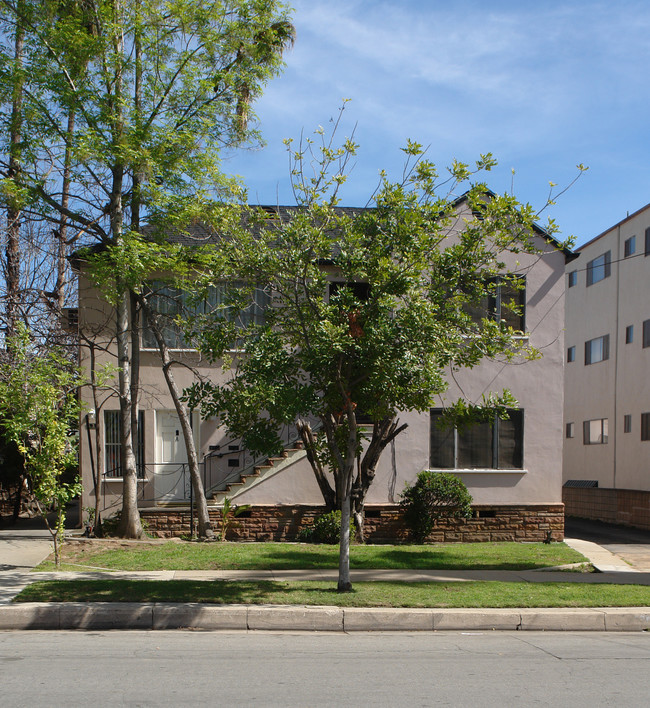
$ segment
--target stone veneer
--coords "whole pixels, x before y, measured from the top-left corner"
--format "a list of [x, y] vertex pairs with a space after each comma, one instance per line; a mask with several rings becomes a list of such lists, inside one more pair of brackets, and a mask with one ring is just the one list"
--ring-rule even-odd
[[[535, 541], [544, 541], [550, 532], [554, 541], [562, 541], [564, 537], [564, 508], [562, 504], [499, 506], [474, 506], [474, 517], [467, 519], [451, 519], [439, 520], [429, 539], [432, 542]], [[314, 518], [325, 510], [321, 506], [254, 506], [243, 515], [235, 519], [235, 525], [229, 530], [228, 539], [247, 541], [293, 541], [301, 529], [312, 525]], [[395, 505], [370, 505], [366, 507], [365, 532], [367, 541], [371, 543], [398, 543], [408, 541], [408, 534], [404, 525], [400, 508]], [[141, 509], [142, 518], [150, 535], [161, 538], [188, 535], [190, 527], [190, 509], [186, 508], [171, 508]], [[220, 510], [215, 508], [209, 511], [216, 532], [220, 527]]]
[[637, 490], [602, 488], [585, 488], [563, 487], [563, 499], [567, 516], [591, 519], [645, 529], [650, 529], [650, 492]]

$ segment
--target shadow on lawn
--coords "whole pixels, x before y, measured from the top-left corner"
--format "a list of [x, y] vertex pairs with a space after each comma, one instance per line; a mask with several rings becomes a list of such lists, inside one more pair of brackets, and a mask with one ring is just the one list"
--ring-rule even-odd
[[319, 583], [317, 587], [299, 587], [279, 581], [205, 581], [183, 580], [155, 581], [123, 580], [55, 580], [38, 582], [29, 586], [16, 598], [15, 602], [59, 602], [180, 603], [233, 604], [259, 604], [286, 599], [288, 605], [292, 596], [310, 594], [337, 595], [336, 586], [330, 582]]
[[[473, 557], [472, 561], [451, 547], [437, 548], [433, 547], [401, 548], [393, 546], [372, 546], [372, 555], [363, 553], [366, 546], [352, 545], [350, 551], [350, 568], [358, 570], [385, 569], [406, 570], [525, 570], [538, 568], [547, 565], [544, 561], [528, 558], [506, 560], [502, 557], [498, 559], [487, 557], [482, 559]], [[336, 569], [338, 565], [338, 546], [323, 547], [318, 551], [311, 551], [304, 547], [297, 546], [295, 551], [287, 551], [285, 547], [281, 552], [276, 552], [270, 544], [256, 565], [259, 569], [270, 570], [286, 570], [310, 568], [317, 569]]]

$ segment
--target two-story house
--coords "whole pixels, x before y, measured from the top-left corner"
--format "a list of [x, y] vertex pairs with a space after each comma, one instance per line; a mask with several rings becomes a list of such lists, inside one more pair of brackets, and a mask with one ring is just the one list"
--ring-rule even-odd
[[[370, 540], [390, 538], [400, 493], [424, 469], [452, 471], [464, 481], [474, 499], [475, 518], [452, 524], [442, 536], [458, 540], [543, 540], [551, 532], [555, 539], [563, 538], [562, 476], [564, 329], [564, 265], [574, 256], [539, 228], [533, 237], [538, 253], [504, 253], [507, 268], [526, 281], [517, 293], [522, 310], [513, 324], [542, 355], [538, 360], [506, 362], [486, 361], [476, 368], [455, 373], [445, 394], [428, 413], [405, 412], [399, 419], [409, 425], [385, 451], [366, 501]], [[203, 420], [196, 411], [191, 416], [206, 492], [218, 507], [226, 494], [235, 503], [252, 505], [238, 532], [241, 537], [258, 538], [293, 538], [301, 523], [322, 508], [322, 496], [304, 452], [293, 444], [298, 434], [287, 429], [287, 455], [270, 466], [254, 459], [213, 420]], [[140, 508], [154, 534], [177, 535], [189, 531], [190, 486], [181, 428], [161, 372], [160, 357], [145, 327], [141, 335], [138, 451]], [[95, 480], [105, 517], [120, 509], [121, 491], [118, 400], [109, 386], [94, 391], [85, 387], [80, 432], [80, 461], [84, 487], [83, 506], [95, 506]], [[116, 364], [111, 325], [112, 311], [81, 270], [79, 286], [79, 326], [82, 337], [80, 361], [86, 371]], [[466, 430], [442, 432], [436, 424], [441, 407], [461, 397], [478, 403], [484, 394], [509, 388], [519, 403], [508, 420], [482, 424]], [[182, 336], [169, 331], [169, 344], [179, 363], [174, 372], [181, 388], [189, 386], [197, 376], [216, 377], [224, 375], [220, 365], [211, 365], [195, 351], [187, 349]], [[212, 238], [198, 227], [188, 236], [169, 235], [169, 239], [190, 245]], [[262, 317], [268, 303], [261, 297], [250, 316]], [[471, 215], [460, 201], [458, 224]], [[490, 307], [498, 317], [499, 291]]]

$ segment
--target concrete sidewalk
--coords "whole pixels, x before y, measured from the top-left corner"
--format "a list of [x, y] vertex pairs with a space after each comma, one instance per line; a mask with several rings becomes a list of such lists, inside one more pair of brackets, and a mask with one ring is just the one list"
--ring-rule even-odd
[[[650, 608], [464, 609], [355, 608], [292, 606], [231, 605], [226, 606], [179, 603], [9, 603], [30, 582], [48, 579], [131, 579], [170, 580], [174, 579], [211, 580], [318, 580], [336, 583], [337, 570], [197, 571], [149, 571], [145, 572], [105, 571], [29, 573], [26, 568], [37, 564], [49, 554], [52, 545], [41, 537], [7, 540], [3, 532], [0, 539], [0, 630], [37, 629], [163, 629], [181, 628], [213, 630], [362, 631], [411, 631], [500, 629], [541, 630], [610, 630], [629, 631], [650, 629]], [[512, 582], [615, 583], [650, 585], [650, 572], [634, 570], [615, 555], [594, 543], [566, 539], [567, 544], [584, 554], [602, 573], [564, 572], [552, 569], [524, 571], [458, 571], [352, 570], [352, 583], [368, 581], [436, 582], [494, 580]]]

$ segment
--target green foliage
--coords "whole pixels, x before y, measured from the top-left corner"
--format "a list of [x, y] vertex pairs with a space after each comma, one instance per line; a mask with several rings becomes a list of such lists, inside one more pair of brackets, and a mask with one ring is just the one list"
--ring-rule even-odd
[[233, 505], [231, 499], [225, 496], [221, 510], [221, 532], [220, 539], [222, 542], [226, 540], [229, 529], [237, 526], [239, 523], [234, 519], [250, 509], [250, 504], [237, 505]]
[[[301, 529], [296, 540], [307, 543], [328, 544], [332, 545], [340, 543], [341, 517], [341, 513], [338, 509], [316, 517], [312, 526]], [[352, 520], [350, 526], [350, 533], [353, 534], [354, 530]]]
[[311, 605], [330, 605], [346, 607], [417, 607], [421, 608], [478, 607], [490, 608], [501, 607], [647, 607], [648, 588], [644, 585], [600, 583], [464, 581], [452, 582], [394, 582], [380, 581], [355, 583], [355, 593], [333, 593], [326, 581], [247, 581], [163, 580], [159, 581], [102, 579], [98, 580], [51, 580], [32, 583], [17, 596], [16, 602], [156, 602], [242, 604]]
[[[3, 4], [0, 27], [8, 38], [21, 26], [25, 39], [22, 67], [15, 66], [11, 41], [0, 47], [0, 89], [6, 97], [19, 85], [24, 87], [22, 106], [22, 170], [11, 182], [0, 184], [0, 195], [48, 214], [61, 214], [60, 185], [55, 177], [69, 158], [71, 185], [67, 215], [69, 224], [94, 240], [109, 241], [129, 223], [116, 213], [136, 198], [149, 222], [181, 227], [203, 214], [216, 195], [241, 193], [241, 187], [220, 172], [220, 151], [225, 147], [260, 143], [252, 107], [266, 82], [282, 70], [282, 51], [293, 43], [294, 35], [287, 6], [276, 0], [235, 0], [219, 2], [144, 0], [95, 0], [92, 4], [23, 2]], [[5, 101], [0, 117], [6, 125], [10, 119], [11, 101]], [[74, 116], [74, 131], [68, 131], [68, 117]]]
[[404, 519], [417, 543], [424, 543], [434, 527], [436, 519], [444, 517], [457, 518], [470, 518], [472, 511], [471, 507], [472, 498], [462, 480], [451, 473], [424, 471], [418, 475], [416, 482], [412, 485], [406, 485], [401, 497], [400, 504], [404, 512]]
[[[71, 564], [71, 569], [78, 570], [80, 566], [99, 567], [115, 570], [215, 570], [336, 569], [338, 549], [330, 545], [323, 544], [299, 547], [292, 543], [264, 542], [229, 542], [219, 545], [190, 542], [179, 542], [175, 540], [162, 543], [119, 546], [111, 543], [77, 544], [64, 546], [62, 562]], [[547, 545], [543, 543], [487, 542], [483, 543], [449, 543], [430, 545], [355, 544], [351, 548], [351, 566], [356, 569], [451, 570], [525, 570], [586, 562], [585, 557], [562, 543]], [[47, 571], [51, 566], [45, 561], [37, 570]]]
[[[438, 396], [445, 395], [449, 373], [475, 367], [487, 359], [504, 363], [538, 356], [523, 333], [486, 309], [498, 281], [518, 288], [519, 257], [531, 262], [547, 249], [534, 222], [538, 213], [509, 194], [491, 194], [481, 177], [496, 164], [492, 155], [481, 155], [474, 166], [456, 162], [444, 171], [427, 159], [420, 144], [411, 141], [404, 150], [407, 159], [402, 176], [393, 182], [384, 172], [365, 209], [337, 209], [340, 188], [357, 147], [349, 138], [336, 147], [333, 134], [320, 130], [297, 146], [288, 143], [297, 208], [275, 211], [250, 208], [243, 213], [242, 226], [220, 245], [221, 267], [205, 276], [206, 283], [230, 278], [263, 288], [273, 296], [264, 321], [239, 330], [239, 356], [230, 354], [220, 318], [205, 318], [197, 341], [203, 353], [214, 362], [232, 356], [231, 376], [223, 383], [207, 381], [187, 392], [191, 406], [219, 419], [253, 451], [270, 455], [282, 444], [277, 432], [290, 421], [309, 417], [319, 419], [325, 443], [312, 449], [312, 464], [326, 503], [340, 506], [351, 498], [358, 519], [382, 451], [404, 427], [397, 419], [400, 412], [429, 410]], [[501, 411], [513, 397], [504, 394], [488, 396], [455, 416], [469, 418]], [[517, 314], [518, 306], [512, 299], [502, 304], [504, 310]], [[361, 427], [358, 413], [371, 420], [372, 427]]]
[[75, 432], [79, 408], [77, 390], [81, 382], [80, 375], [60, 351], [52, 349], [40, 354], [34, 350], [25, 326], [20, 326], [17, 336], [8, 342], [11, 357], [0, 365], [0, 424], [7, 439], [12, 441], [23, 456], [25, 472], [29, 475], [34, 493], [43, 516], [52, 507], [58, 512], [55, 527], [49, 527], [54, 539], [55, 551], [58, 558], [58, 539], [64, 535], [65, 505], [82, 491], [75, 473], [71, 480], [68, 472], [75, 467], [77, 438]]

